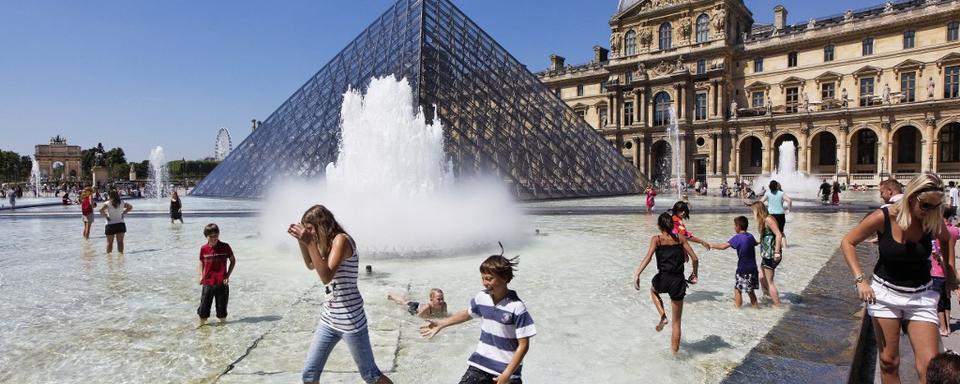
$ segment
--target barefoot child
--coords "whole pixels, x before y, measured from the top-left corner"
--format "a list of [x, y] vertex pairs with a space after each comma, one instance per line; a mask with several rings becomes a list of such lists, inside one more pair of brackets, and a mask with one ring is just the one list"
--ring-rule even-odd
[[757, 268], [755, 247], [757, 243], [756, 239], [747, 231], [748, 225], [748, 219], [743, 216], [739, 216], [734, 219], [734, 228], [736, 233], [728, 242], [716, 244], [712, 244], [710, 248], [722, 250], [733, 247], [737, 252], [738, 256], [738, 264], [735, 279], [735, 301], [734, 301], [736, 308], [740, 308], [742, 304], [742, 293], [747, 292], [752, 306], [759, 309], [759, 307], [755, 291], [759, 286], [758, 268]]
[[208, 241], [200, 249], [198, 270], [200, 274], [199, 279], [202, 289], [200, 304], [197, 311], [201, 325], [205, 324], [210, 315], [211, 306], [216, 300], [216, 316], [221, 322], [226, 320], [229, 295], [229, 278], [236, 264], [236, 260], [231, 248], [227, 243], [219, 241], [219, 227], [212, 223], [205, 226], [203, 233]]
[[520, 384], [522, 361], [529, 348], [529, 338], [537, 334], [534, 322], [523, 302], [514, 290], [509, 290], [507, 285], [512, 280], [517, 258], [508, 259], [500, 255], [489, 256], [481, 265], [480, 270], [484, 289], [471, 300], [469, 310], [462, 310], [440, 321], [429, 321], [421, 327], [421, 335], [430, 339], [444, 328], [465, 322], [473, 318], [480, 318], [480, 340], [476, 350], [468, 359], [469, 368], [461, 379], [459, 384], [477, 384], [481, 383]]
[[678, 352], [681, 333], [681, 321], [683, 302], [688, 281], [683, 278], [685, 253], [692, 259], [692, 268], [691, 279], [697, 275], [699, 260], [686, 238], [672, 233], [673, 225], [673, 217], [668, 213], [663, 213], [658, 218], [658, 227], [661, 233], [652, 237], [647, 253], [634, 274], [635, 289], [640, 290], [640, 276], [655, 254], [657, 258], [657, 266], [658, 272], [652, 279], [651, 297], [661, 318], [655, 329], [659, 332], [668, 323], [663, 303], [660, 294], [668, 293], [671, 301], [673, 323], [672, 328], [671, 349], [674, 354]]
[[438, 288], [431, 288], [429, 296], [429, 301], [426, 303], [419, 303], [415, 301], [408, 301], [401, 296], [390, 294], [387, 295], [387, 299], [396, 303], [407, 307], [407, 311], [412, 315], [422, 318], [433, 317], [447, 317], [447, 305], [444, 299], [444, 294], [442, 290]]

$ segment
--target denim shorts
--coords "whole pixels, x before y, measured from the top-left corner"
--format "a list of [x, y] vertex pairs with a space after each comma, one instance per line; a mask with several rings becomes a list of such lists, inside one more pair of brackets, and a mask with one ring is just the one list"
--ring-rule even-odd
[[368, 328], [366, 326], [356, 332], [348, 333], [336, 330], [320, 321], [315, 332], [314, 337], [309, 349], [306, 363], [302, 375], [302, 382], [314, 382], [318, 381], [328, 358], [335, 345], [342, 339], [345, 341], [363, 379], [367, 383], [375, 383], [382, 375], [375, 362], [371, 344], [369, 338]]

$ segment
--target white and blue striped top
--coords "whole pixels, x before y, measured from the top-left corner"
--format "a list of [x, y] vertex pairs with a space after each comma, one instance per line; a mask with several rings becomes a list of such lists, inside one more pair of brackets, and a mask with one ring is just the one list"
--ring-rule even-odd
[[[501, 374], [510, 362], [518, 346], [518, 338], [528, 338], [537, 334], [534, 322], [525, 305], [513, 290], [509, 290], [506, 297], [498, 303], [494, 304], [490, 295], [485, 291], [481, 291], [471, 300], [469, 314], [474, 318], [481, 318], [480, 326], [481, 330], [480, 338], [476, 350], [468, 359], [469, 365], [495, 375]], [[512, 374], [511, 378], [521, 378], [522, 362]]]
[[353, 251], [351, 256], [342, 260], [330, 283], [326, 285], [327, 296], [321, 308], [320, 320], [325, 324], [336, 330], [346, 333], [358, 332], [368, 325], [363, 307], [363, 300], [357, 286], [357, 279], [359, 267], [359, 258], [356, 245], [352, 237], [348, 236]]

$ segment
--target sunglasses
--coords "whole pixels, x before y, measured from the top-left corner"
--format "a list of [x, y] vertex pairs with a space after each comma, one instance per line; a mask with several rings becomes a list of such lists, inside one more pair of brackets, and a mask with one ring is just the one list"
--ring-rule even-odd
[[921, 210], [926, 211], [934, 210], [938, 208], [942, 205], [942, 202], [934, 204], [928, 203], [921, 200], [920, 200], [918, 196], [916, 199], [918, 202]]

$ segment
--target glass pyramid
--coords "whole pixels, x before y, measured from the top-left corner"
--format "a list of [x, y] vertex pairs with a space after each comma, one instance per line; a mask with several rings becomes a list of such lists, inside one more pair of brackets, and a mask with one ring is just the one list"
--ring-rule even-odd
[[241, 198], [259, 198], [273, 180], [290, 177], [311, 178], [321, 177], [327, 164], [337, 159], [340, 109], [344, 92], [350, 87], [364, 91], [371, 77], [391, 75], [408, 80], [428, 118], [440, 118], [445, 130], [445, 149], [457, 176], [480, 174], [494, 175], [503, 180], [519, 199], [542, 199], [627, 194], [639, 192], [639, 174], [635, 168], [521, 64], [448, 0], [399, 0], [322, 68], [275, 111], [193, 190], [192, 195]]

